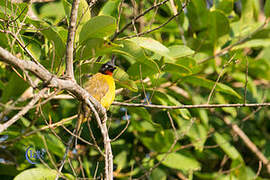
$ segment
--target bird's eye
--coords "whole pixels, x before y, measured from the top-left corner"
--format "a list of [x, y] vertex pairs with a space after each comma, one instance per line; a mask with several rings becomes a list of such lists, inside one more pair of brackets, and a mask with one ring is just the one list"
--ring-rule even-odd
[[108, 68], [108, 65], [105, 65], [105, 68]]

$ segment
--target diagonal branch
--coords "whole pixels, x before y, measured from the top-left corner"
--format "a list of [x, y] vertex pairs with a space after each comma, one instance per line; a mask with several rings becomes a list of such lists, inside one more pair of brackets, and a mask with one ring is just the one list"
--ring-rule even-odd
[[115, 33], [111, 40], [112, 41], [114, 41], [116, 37], [131, 25], [132, 25], [133, 21], [134, 23], [135, 21], [149, 12], [153, 9], [155, 9], [155, 8], [160, 6], [164, 4], [170, 0], [165, 0], [161, 2], [153, 6], [152, 6], [146, 10], [142, 13], [135, 17], [121, 29]]
[[73, 0], [72, 8], [71, 10], [70, 23], [68, 31], [68, 36], [66, 48], [66, 73], [67, 79], [71, 79], [74, 80], [73, 62], [73, 49], [75, 35], [76, 29], [76, 25], [78, 10], [80, 0]]
[[264, 155], [257, 147], [249, 138], [239, 127], [237, 124], [232, 124], [229, 119], [225, 117], [224, 119], [223, 119], [225, 123], [229, 126], [231, 126], [233, 131], [242, 139], [245, 144], [262, 162], [267, 168], [267, 171], [270, 175], [270, 165], [269, 161]]
[[5, 123], [4, 124], [0, 124], [0, 133], [1, 133], [7, 129], [7, 128], [13, 124], [29, 111], [40, 99], [43, 95], [46, 92], [47, 88], [43, 88], [45, 89], [42, 89], [39, 93], [35, 95], [31, 101], [17, 114], [14, 116], [9, 120]]

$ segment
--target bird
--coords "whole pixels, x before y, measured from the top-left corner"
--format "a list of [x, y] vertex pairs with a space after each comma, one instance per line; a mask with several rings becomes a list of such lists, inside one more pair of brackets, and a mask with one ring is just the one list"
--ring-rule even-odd
[[[103, 64], [99, 70], [99, 72], [90, 77], [84, 84], [84, 89], [93, 97], [105, 108], [106, 108], [107, 111], [115, 98], [115, 82], [113, 77], [113, 73], [116, 68], [117, 67], [113, 64], [115, 59], [113, 56], [112, 60], [107, 62], [108, 63]], [[77, 128], [77, 132], [79, 131], [81, 124], [85, 122], [89, 118], [90, 118], [92, 114], [90, 109], [86, 104], [82, 104], [81, 108], [82, 112], [79, 116], [78, 121]]]
[[110, 106], [114, 100], [115, 96], [115, 82], [113, 76], [112, 76], [114, 71], [116, 68], [112, 62], [110, 61], [102, 65], [98, 73], [97, 73], [91, 77], [90, 78], [85, 84], [85, 90], [99, 102], [102, 106], [108, 110]]

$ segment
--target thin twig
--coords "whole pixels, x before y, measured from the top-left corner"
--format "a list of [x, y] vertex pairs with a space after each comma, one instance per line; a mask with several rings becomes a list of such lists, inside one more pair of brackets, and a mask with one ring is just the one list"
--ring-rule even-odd
[[83, 169], [83, 165], [81, 159], [81, 157], [79, 155], [78, 158], [80, 165], [80, 169], [82, 173], [83, 178], [85, 178], [85, 174]]
[[213, 94], [217, 84], [219, 81], [221, 77], [222, 76], [225, 69], [231, 62], [234, 58], [235, 55], [231, 57], [228, 62], [226, 62], [223, 66], [221, 71], [218, 76], [217, 80], [216, 80], [214, 85], [212, 89], [211, 90], [210, 95], [209, 93], [208, 99], [206, 104], [210, 104], [209, 103], [211, 99], [212, 95]]
[[114, 34], [114, 35], [111, 40], [112, 41], [114, 41], [116, 37], [131, 25], [132, 25], [132, 21], [136, 22], [135, 21], [149, 12], [153, 9], [155, 9], [155, 8], [160, 6], [164, 4], [168, 1], [170, 0], [165, 0], [161, 2], [153, 6], [152, 6], [146, 10], [142, 13], [135, 17], [120, 30]]
[[270, 106], [270, 102], [268, 103], [260, 103], [242, 104], [206, 104], [190, 105], [172, 106], [161, 105], [147, 104], [126, 103], [120, 102], [113, 102], [113, 105], [123, 106], [134, 107], [145, 107], [149, 108], [166, 109], [184, 109], [201, 108], [215, 108], [232, 107], [257, 107]]
[[29, 56], [32, 60], [42, 68], [44, 68], [33, 55], [25, 46], [23, 42], [23, 41], [20, 40], [13, 32], [6, 30], [1, 30], [0, 28], [0, 32], [7, 33], [11, 35], [17, 42], [20, 46]]
[[122, 11], [122, 7], [124, 0], [121, 0], [121, 1], [118, 7], [118, 17], [116, 22], [117, 26], [116, 33], [120, 32], [119, 31], [120, 21]]
[[125, 112], [125, 116], [127, 121], [126, 125], [122, 131], [114, 138], [111, 140], [112, 142], [116, 140], [125, 132], [129, 125], [130, 124], [130, 120], [127, 114], [127, 109]]
[[[69, 140], [66, 147], [65, 153], [62, 159], [61, 164], [58, 170], [57, 177], [56, 175], [55, 180], [58, 180], [60, 174], [58, 173], [61, 173], [64, 165], [66, 161], [67, 156], [70, 148], [72, 145], [72, 141], [73, 143], [74, 136], [71, 136], [69, 139]], [[76, 132], [76, 129], [74, 129], [73, 134]]]
[[259, 161], [259, 164], [257, 172], [254, 178], [253, 177], [254, 180], [257, 179], [257, 178], [260, 174], [262, 167], [262, 161]]
[[188, 5], [186, 4], [185, 3], [182, 7], [182, 10], [168, 19], [168, 20], [159, 26], [157, 27], [143, 32], [137, 33], [134, 35], [128, 36], [121, 38], [119, 38], [119, 40], [130, 39], [130, 38], [142, 36], [146, 34], [150, 33], [159, 29], [165, 26], [176, 17], [180, 15], [183, 11], [183, 9]]
[[139, 66], [140, 79], [142, 87], [146, 102], [148, 103], [146, 104], [150, 104], [148, 98], [148, 97], [145, 90], [144, 84], [142, 79], [142, 75], [141, 64]]
[[245, 80], [244, 95], [244, 104], [246, 104], [247, 92], [248, 77], [248, 58], [246, 58], [246, 65]]

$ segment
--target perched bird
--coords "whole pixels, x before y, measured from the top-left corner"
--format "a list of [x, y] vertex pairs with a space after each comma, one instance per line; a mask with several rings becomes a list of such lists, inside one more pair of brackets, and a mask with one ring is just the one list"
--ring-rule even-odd
[[[89, 94], [95, 98], [102, 106], [108, 110], [110, 106], [114, 100], [115, 96], [115, 82], [113, 77], [113, 73], [116, 68], [114, 64], [114, 57], [112, 60], [102, 65], [98, 73], [95, 74], [88, 79], [84, 85], [85, 90], [87, 90]], [[91, 111], [86, 105], [82, 105], [82, 111], [83, 111], [80, 115], [77, 130], [78, 131], [82, 123], [86, 121], [91, 115]]]
[[114, 100], [115, 96], [115, 84], [114, 80], [112, 76], [113, 75], [113, 71], [116, 69], [114, 65], [111, 61], [110, 61], [100, 67], [99, 73], [98, 73], [94, 75], [85, 83], [84, 87], [88, 92], [91, 95], [105, 108], [108, 109]]

